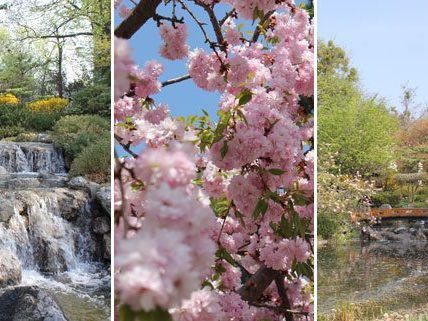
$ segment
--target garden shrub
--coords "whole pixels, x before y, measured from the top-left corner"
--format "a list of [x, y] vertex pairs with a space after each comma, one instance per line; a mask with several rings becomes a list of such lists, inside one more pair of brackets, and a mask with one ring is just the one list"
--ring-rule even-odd
[[39, 132], [44, 132], [52, 129], [56, 123], [62, 116], [62, 111], [31, 111], [28, 116], [27, 121], [26, 128]]
[[321, 236], [322, 238], [327, 240], [333, 238], [338, 229], [338, 224], [339, 226], [338, 220], [328, 216], [329, 215], [321, 214], [321, 212], [318, 216], [317, 225], [318, 236]]
[[374, 207], [379, 207], [383, 204], [388, 204], [392, 206], [393, 207], [397, 207], [400, 201], [400, 200], [399, 196], [395, 194], [391, 191], [383, 191], [377, 193], [373, 196], [372, 197], [372, 201], [374, 205]]
[[0, 104], [0, 123], [2, 128], [9, 127], [25, 127], [28, 119], [29, 113], [27, 109], [23, 105], [5, 104]]
[[68, 106], [69, 102], [69, 100], [64, 98], [56, 97], [48, 97], [43, 99], [42, 99], [28, 103], [27, 106], [31, 111], [36, 112], [58, 112], [63, 110]]
[[19, 100], [16, 96], [11, 93], [3, 93], [5, 94], [0, 94], [0, 105], [6, 104], [9, 105], [15, 105], [19, 104]]
[[9, 138], [7, 137], [12, 137], [16, 136], [24, 131], [26, 130], [22, 127], [18, 126], [4, 126], [6, 127], [0, 126], [0, 139]]
[[[67, 165], [70, 166], [72, 161], [86, 147], [98, 140], [105, 132], [110, 130], [110, 123], [107, 119], [94, 115], [70, 115], [62, 118], [57, 122], [53, 129], [52, 136], [52, 140], [57, 146], [63, 150]], [[108, 147], [108, 151], [110, 154], [110, 147]]]
[[72, 102], [70, 107], [67, 111], [68, 114], [94, 114], [106, 117], [110, 117], [111, 95], [110, 87], [106, 85], [101, 83], [97, 83], [87, 87], [79, 91], [72, 95]]
[[74, 160], [71, 165], [70, 174], [72, 176], [86, 176], [91, 180], [100, 183], [107, 181], [110, 173], [110, 132], [105, 132], [100, 138], [83, 149]]

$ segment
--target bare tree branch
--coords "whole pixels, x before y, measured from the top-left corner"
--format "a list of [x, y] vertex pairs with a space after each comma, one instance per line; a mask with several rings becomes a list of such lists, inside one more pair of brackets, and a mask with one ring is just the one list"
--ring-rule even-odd
[[236, 291], [240, 295], [242, 299], [251, 303], [257, 302], [264, 292], [274, 280], [276, 276], [277, 276], [279, 272], [265, 266], [261, 266], [257, 272], [253, 274], [247, 282], [240, 288]]
[[128, 17], [120, 23], [120, 24], [115, 30], [115, 36], [120, 38], [129, 39], [150, 19], [154, 17], [156, 13], [156, 9], [163, 0], [141, 0]]
[[185, 80], [191, 79], [191, 76], [187, 74], [180, 77], [175, 78], [162, 82], [162, 87], [164, 87], [173, 84], [178, 83]]

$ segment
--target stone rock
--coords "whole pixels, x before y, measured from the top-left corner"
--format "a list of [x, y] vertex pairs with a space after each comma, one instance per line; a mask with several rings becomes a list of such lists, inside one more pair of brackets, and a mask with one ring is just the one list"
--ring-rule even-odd
[[101, 205], [103, 209], [107, 212], [110, 217], [111, 215], [111, 187], [109, 186], [102, 186], [96, 193], [96, 199]]
[[104, 234], [103, 239], [104, 247], [104, 251], [103, 255], [104, 259], [108, 260], [109, 262], [111, 259], [111, 235], [109, 234]]
[[380, 233], [368, 226], [364, 226], [361, 231], [362, 235], [366, 237], [368, 237], [369, 240], [374, 241], [379, 241], [383, 239]]
[[99, 184], [95, 182], [89, 181], [88, 186], [90, 192], [91, 198], [92, 200], [96, 198], [96, 194], [97, 192], [100, 188], [100, 184]]
[[19, 284], [21, 282], [22, 276], [21, 264], [17, 257], [10, 252], [5, 250], [0, 250], [0, 288]]
[[37, 134], [35, 141], [37, 142], [46, 143], [51, 143], [52, 141], [52, 140], [49, 134], [45, 133], [41, 133]]
[[8, 183], [10, 189], [15, 189], [15, 190], [32, 188], [36, 188], [40, 187], [41, 184], [39, 180], [34, 178], [14, 178], [9, 181], [9, 185]]
[[424, 234], [422, 230], [419, 230], [417, 231], [415, 236], [416, 240], [421, 241], [425, 241], [427, 240], [427, 236]]
[[7, 175], [8, 173], [8, 172], [5, 167], [1, 166], [0, 167], [0, 175]]
[[68, 269], [66, 258], [67, 253], [65, 253], [64, 249], [58, 246], [58, 243], [56, 243], [41, 237], [37, 237], [35, 242], [35, 246], [34, 251], [36, 262], [41, 272], [48, 273], [52, 273], [63, 272]]
[[14, 206], [12, 201], [0, 195], [0, 222], [8, 223], [10, 219], [14, 213]]
[[82, 212], [87, 202], [88, 196], [86, 192], [82, 191], [75, 191], [64, 189], [56, 189], [56, 196], [58, 204], [61, 217], [67, 220], [72, 220], [78, 217]]
[[1, 292], [0, 293], [0, 321], [67, 321], [63, 313], [55, 301], [46, 291], [34, 286], [16, 286], [18, 287], [8, 288]]
[[68, 183], [68, 186], [73, 189], [85, 189], [88, 187], [88, 183], [86, 179], [80, 176], [72, 178]]
[[378, 208], [383, 209], [392, 209], [392, 206], [389, 204], [383, 204]]
[[382, 235], [386, 240], [393, 241], [398, 241], [402, 240], [402, 239], [401, 235], [397, 235], [396, 233], [389, 231], [385, 231], [381, 233], [383, 234]]
[[406, 231], [407, 230], [406, 227], [400, 226], [402, 227], [398, 227], [393, 230], [393, 231], [395, 234], [399, 234]]
[[94, 233], [99, 234], [104, 234], [110, 232], [110, 220], [106, 217], [96, 217], [93, 221], [93, 229]]

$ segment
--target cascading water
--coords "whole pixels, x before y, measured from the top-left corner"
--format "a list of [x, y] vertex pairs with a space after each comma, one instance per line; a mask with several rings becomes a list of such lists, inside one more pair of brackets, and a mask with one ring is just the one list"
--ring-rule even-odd
[[68, 188], [65, 183], [67, 179], [66, 168], [62, 155], [52, 144], [38, 143], [17, 143], [0, 141], [0, 250], [7, 250], [19, 259], [22, 269], [22, 279], [21, 284], [41, 287], [49, 291], [58, 302], [68, 319], [72, 321], [95, 320], [109, 320], [110, 307], [108, 298], [110, 283], [109, 273], [102, 263], [97, 237], [91, 231], [93, 216], [93, 201], [88, 191]]

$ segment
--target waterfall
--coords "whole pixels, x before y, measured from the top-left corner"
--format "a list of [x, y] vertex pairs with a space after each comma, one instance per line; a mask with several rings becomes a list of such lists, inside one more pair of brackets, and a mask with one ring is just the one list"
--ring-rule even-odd
[[5, 170], [10, 173], [40, 173], [44, 172], [49, 173], [54, 173], [58, 174], [66, 172], [64, 160], [61, 153], [51, 144], [42, 143], [26, 142], [17, 143], [13, 142], [6, 142], [0, 141], [0, 166], [4, 167]]
[[[73, 189], [68, 186], [68, 177], [63, 156], [52, 144], [30, 142], [10, 142], [0, 141], [0, 250], [6, 250], [18, 259], [22, 268], [22, 278], [21, 285], [42, 287], [57, 298], [60, 305], [68, 314], [70, 320], [80, 320], [81, 311], [72, 311], [69, 302], [84, 302], [88, 313], [94, 309], [99, 314], [109, 313], [108, 301], [104, 295], [97, 295], [98, 291], [103, 291], [110, 285], [110, 275], [100, 262], [101, 258], [100, 236], [93, 233], [92, 226], [94, 217], [100, 214], [89, 191], [84, 189]], [[101, 320], [101, 315], [93, 319]]]

